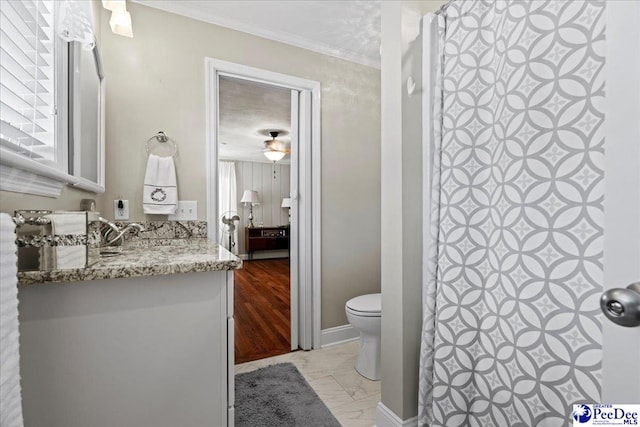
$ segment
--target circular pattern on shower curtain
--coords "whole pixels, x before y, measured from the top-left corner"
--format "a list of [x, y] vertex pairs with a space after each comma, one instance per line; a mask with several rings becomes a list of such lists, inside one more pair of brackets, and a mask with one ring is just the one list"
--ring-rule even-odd
[[602, 336], [598, 303], [602, 287], [603, 227], [604, 81], [605, 5], [603, 1], [477, 1], [456, 1], [447, 9], [443, 48], [439, 207], [436, 287], [430, 290], [427, 276], [425, 293], [435, 292], [435, 330], [426, 322], [423, 337], [434, 342], [423, 344], [422, 364], [433, 368], [421, 382], [422, 403], [433, 400], [429, 408], [421, 408], [421, 424], [437, 426], [567, 426], [573, 402], [599, 402]]

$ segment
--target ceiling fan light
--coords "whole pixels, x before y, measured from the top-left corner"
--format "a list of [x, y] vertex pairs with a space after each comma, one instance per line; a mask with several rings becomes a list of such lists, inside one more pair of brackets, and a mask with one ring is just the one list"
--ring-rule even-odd
[[286, 146], [282, 141], [277, 140], [273, 139], [274, 140], [269, 140], [265, 141], [265, 146], [267, 150], [276, 151], [285, 151], [287, 147]]
[[285, 153], [281, 151], [267, 150], [264, 153], [265, 157], [271, 161], [276, 162], [284, 158], [285, 154]]

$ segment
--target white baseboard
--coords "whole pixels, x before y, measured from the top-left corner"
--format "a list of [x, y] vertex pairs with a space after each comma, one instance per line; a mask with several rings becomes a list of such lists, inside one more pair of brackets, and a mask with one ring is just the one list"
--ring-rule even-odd
[[406, 420], [402, 420], [392, 411], [381, 402], [379, 402], [376, 409], [376, 427], [418, 427], [418, 417], [416, 416]]
[[320, 339], [322, 348], [344, 343], [357, 340], [359, 339], [359, 333], [352, 325], [348, 324], [340, 326], [326, 329], [321, 331], [321, 337]]

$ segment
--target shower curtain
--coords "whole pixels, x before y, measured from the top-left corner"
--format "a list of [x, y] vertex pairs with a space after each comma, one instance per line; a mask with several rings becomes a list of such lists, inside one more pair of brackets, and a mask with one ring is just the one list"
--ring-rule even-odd
[[232, 248], [229, 248], [229, 235], [226, 231], [226, 227], [222, 224], [221, 220], [223, 215], [229, 217], [238, 214], [238, 202], [237, 193], [236, 172], [235, 163], [228, 161], [219, 161], [218, 166], [219, 173], [218, 198], [218, 214], [219, 242], [222, 245], [234, 254], [238, 254], [238, 232], [236, 227], [232, 237], [235, 244]]
[[460, 0], [452, 2], [442, 15], [426, 17], [425, 72], [425, 94], [431, 122], [426, 127], [425, 191], [423, 325], [420, 374], [419, 421], [421, 426], [564, 426], [570, 424], [573, 403], [599, 403], [602, 335], [598, 300], [602, 291], [603, 231], [604, 77], [605, 1], [551, 1]]

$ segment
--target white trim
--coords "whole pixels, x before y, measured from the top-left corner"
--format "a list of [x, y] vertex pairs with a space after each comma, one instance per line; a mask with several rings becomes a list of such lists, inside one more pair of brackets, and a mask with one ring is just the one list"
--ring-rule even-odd
[[379, 402], [376, 409], [376, 427], [418, 427], [418, 418], [417, 416], [404, 420], [399, 417], [385, 405], [381, 402]]
[[[67, 153], [71, 150], [74, 158], [72, 168], [67, 165], [65, 169], [74, 169], [68, 173], [77, 179], [70, 184], [74, 187], [98, 193], [105, 193], [105, 148], [106, 108], [105, 104], [106, 96], [106, 81], [103, 73], [98, 46], [94, 46], [92, 50], [96, 67], [96, 71], [99, 83], [98, 119], [96, 160], [97, 176], [95, 182], [81, 176], [82, 164], [82, 157], [81, 153], [83, 144], [80, 125], [77, 116], [77, 110], [81, 108], [79, 91], [73, 91], [80, 86], [79, 76], [73, 61], [79, 61], [84, 49], [79, 42], [71, 42], [68, 49], [73, 55], [65, 62], [75, 68], [65, 75], [69, 75], [69, 82], [66, 95], [64, 102], [64, 108], [68, 113], [66, 127], [60, 137], [67, 141], [66, 148]], [[67, 154], [64, 159], [68, 159]]]
[[319, 53], [333, 57], [378, 69], [381, 67], [379, 60], [374, 60], [357, 52], [329, 45], [316, 41], [303, 38], [299, 35], [286, 32], [262, 28], [212, 13], [207, 10], [195, 10], [187, 4], [177, 1], [167, 2], [160, 2], [156, 0], [131, 0], [132, 2], [201, 21], [261, 37]]
[[68, 184], [74, 187], [93, 192], [98, 193], [105, 193], [105, 186], [101, 185], [89, 180], [81, 177], [75, 177], [76, 183]]
[[321, 230], [322, 218], [321, 181], [322, 177], [321, 170], [321, 95], [320, 86], [319, 82], [317, 88], [311, 91], [312, 95], [311, 106], [312, 104], [311, 131], [312, 148], [311, 157], [311, 192], [312, 198], [311, 202], [312, 252], [312, 272], [312, 282], [318, 285], [312, 287], [313, 321], [314, 326], [313, 330], [313, 348], [320, 347], [321, 303], [321, 247], [322, 235]]
[[[606, 46], [605, 78], [606, 92], [605, 100], [604, 187], [604, 223], [603, 290], [614, 288], [624, 288], [630, 284], [640, 280], [640, 184], [640, 125], [638, 121], [640, 110], [640, 4], [636, 1], [610, 1], [606, 1]], [[640, 328], [629, 328], [616, 325], [600, 314], [602, 321], [602, 381], [601, 402], [640, 402], [640, 364], [637, 357], [640, 352]]]
[[296, 195], [290, 201], [290, 214], [289, 212], [290, 230], [289, 242], [290, 262], [290, 302], [290, 321], [291, 329], [290, 342], [292, 351], [297, 350], [300, 346], [301, 326], [303, 323], [298, 302], [300, 301], [299, 264], [299, 206], [297, 201], [297, 183], [299, 182], [300, 136], [300, 92], [296, 90], [290, 90], [290, 137], [291, 141], [290, 146], [291, 150], [290, 159], [290, 181], [289, 196]]
[[46, 165], [13, 152], [0, 147], [0, 164], [15, 168], [47, 178], [65, 183], [70, 183], [75, 181], [75, 177], [60, 170], [53, 166]]
[[207, 231], [207, 237], [217, 242], [217, 225], [211, 226], [217, 223], [217, 218], [218, 202], [217, 198], [210, 197], [212, 189], [218, 189], [217, 163], [218, 159], [217, 134], [214, 130], [218, 128], [218, 76], [216, 71], [210, 63], [208, 59], [205, 59], [205, 94], [206, 98], [205, 107], [205, 124], [206, 130], [205, 134], [206, 148], [205, 156], [206, 166], [206, 215], [208, 224]]
[[[96, 192], [103, 192], [105, 188], [83, 178], [68, 174], [54, 167], [42, 164], [34, 160], [25, 157], [0, 147], [0, 163], [5, 169], [1, 177], [0, 186], [10, 188], [18, 188], [9, 191], [15, 191], [28, 194], [47, 195], [53, 197], [57, 197], [61, 190], [56, 195], [33, 192], [24, 185], [24, 182], [17, 180], [17, 176], [27, 179], [31, 183], [39, 183], [44, 186], [50, 188], [54, 187], [53, 181], [59, 182], [60, 190], [64, 184]], [[10, 173], [11, 170], [24, 172], [24, 175], [18, 175], [17, 172]], [[32, 191], [39, 191], [37, 184]]]
[[311, 99], [309, 91], [300, 91], [299, 96], [298, 137], [298, 161], [297, 165], [298, 175], [298, 181], [292, 180], [296, 185], [292, 189], [292, 205], [298, 207], [297, 212], [293, 219], [297, 221], [298, 239], [299, 243], [298, 250], [299, 283], [298, 292], [299, 308], [298, 312], [299, 324], [299, 347], [305, 350], [313, 348], [313, 316], [309, 315], [313, 312], [312, 304], [313, 300], [313, 289], [302, 284], [307, 283], [313, 283], [311, 260], [304, 260], [304, 254], [313, 254], [312, 245], [313, 237], [311, 204], [309, 202], [309, 195], [312, 195], [310, 174], [312, 167], [309, 144], [304, 142], [311, 140]]
[[329, 347], [349, 342], [355, 341], [359, 339], [359, 333], [352, 325], [348, 324], [335, 327], [324, 329], [321, 332], [321, 340], [320, 340], [322, 348]]
[[[321, 220], [320, 216], [321, 174], [321, 111], [320, 96], [321, 86], [319, 82], [211, 58], [205, 58], [206, 94], [205, 112], [206, 132], [207, 219], [210, 225], [217, 223], [217, 199], [210, 196], [216, 193], [217, 185], [217, 134], [219, 109], [218, 100], [218, 80], [221, 75], [299, 91], [303, 94], [309, 91], [311, 112], [310, 129], [304, 142], [306, 149], [298, 150], [307, 154], [300, 162], [299, 189], [305, 192], [304, 197], [300, 199], [307, 216], [309, 235], [306, 250], [300, 253], [300, 264], [305, 266], [305, 274], [300, 283], [301, 294], [306, 299], [303, 305], [313, 308], [302, 313], [306, 318], [305, 322], [310, 325], [311, 337], [306, 337], [301, 327], [301, 344], [303, 349], [320, 348], [321, 288]], [[208, 237], [217, 241], [217, 227], [209, 226]], [[292, 188], [292, 199], [296, 195]]]

